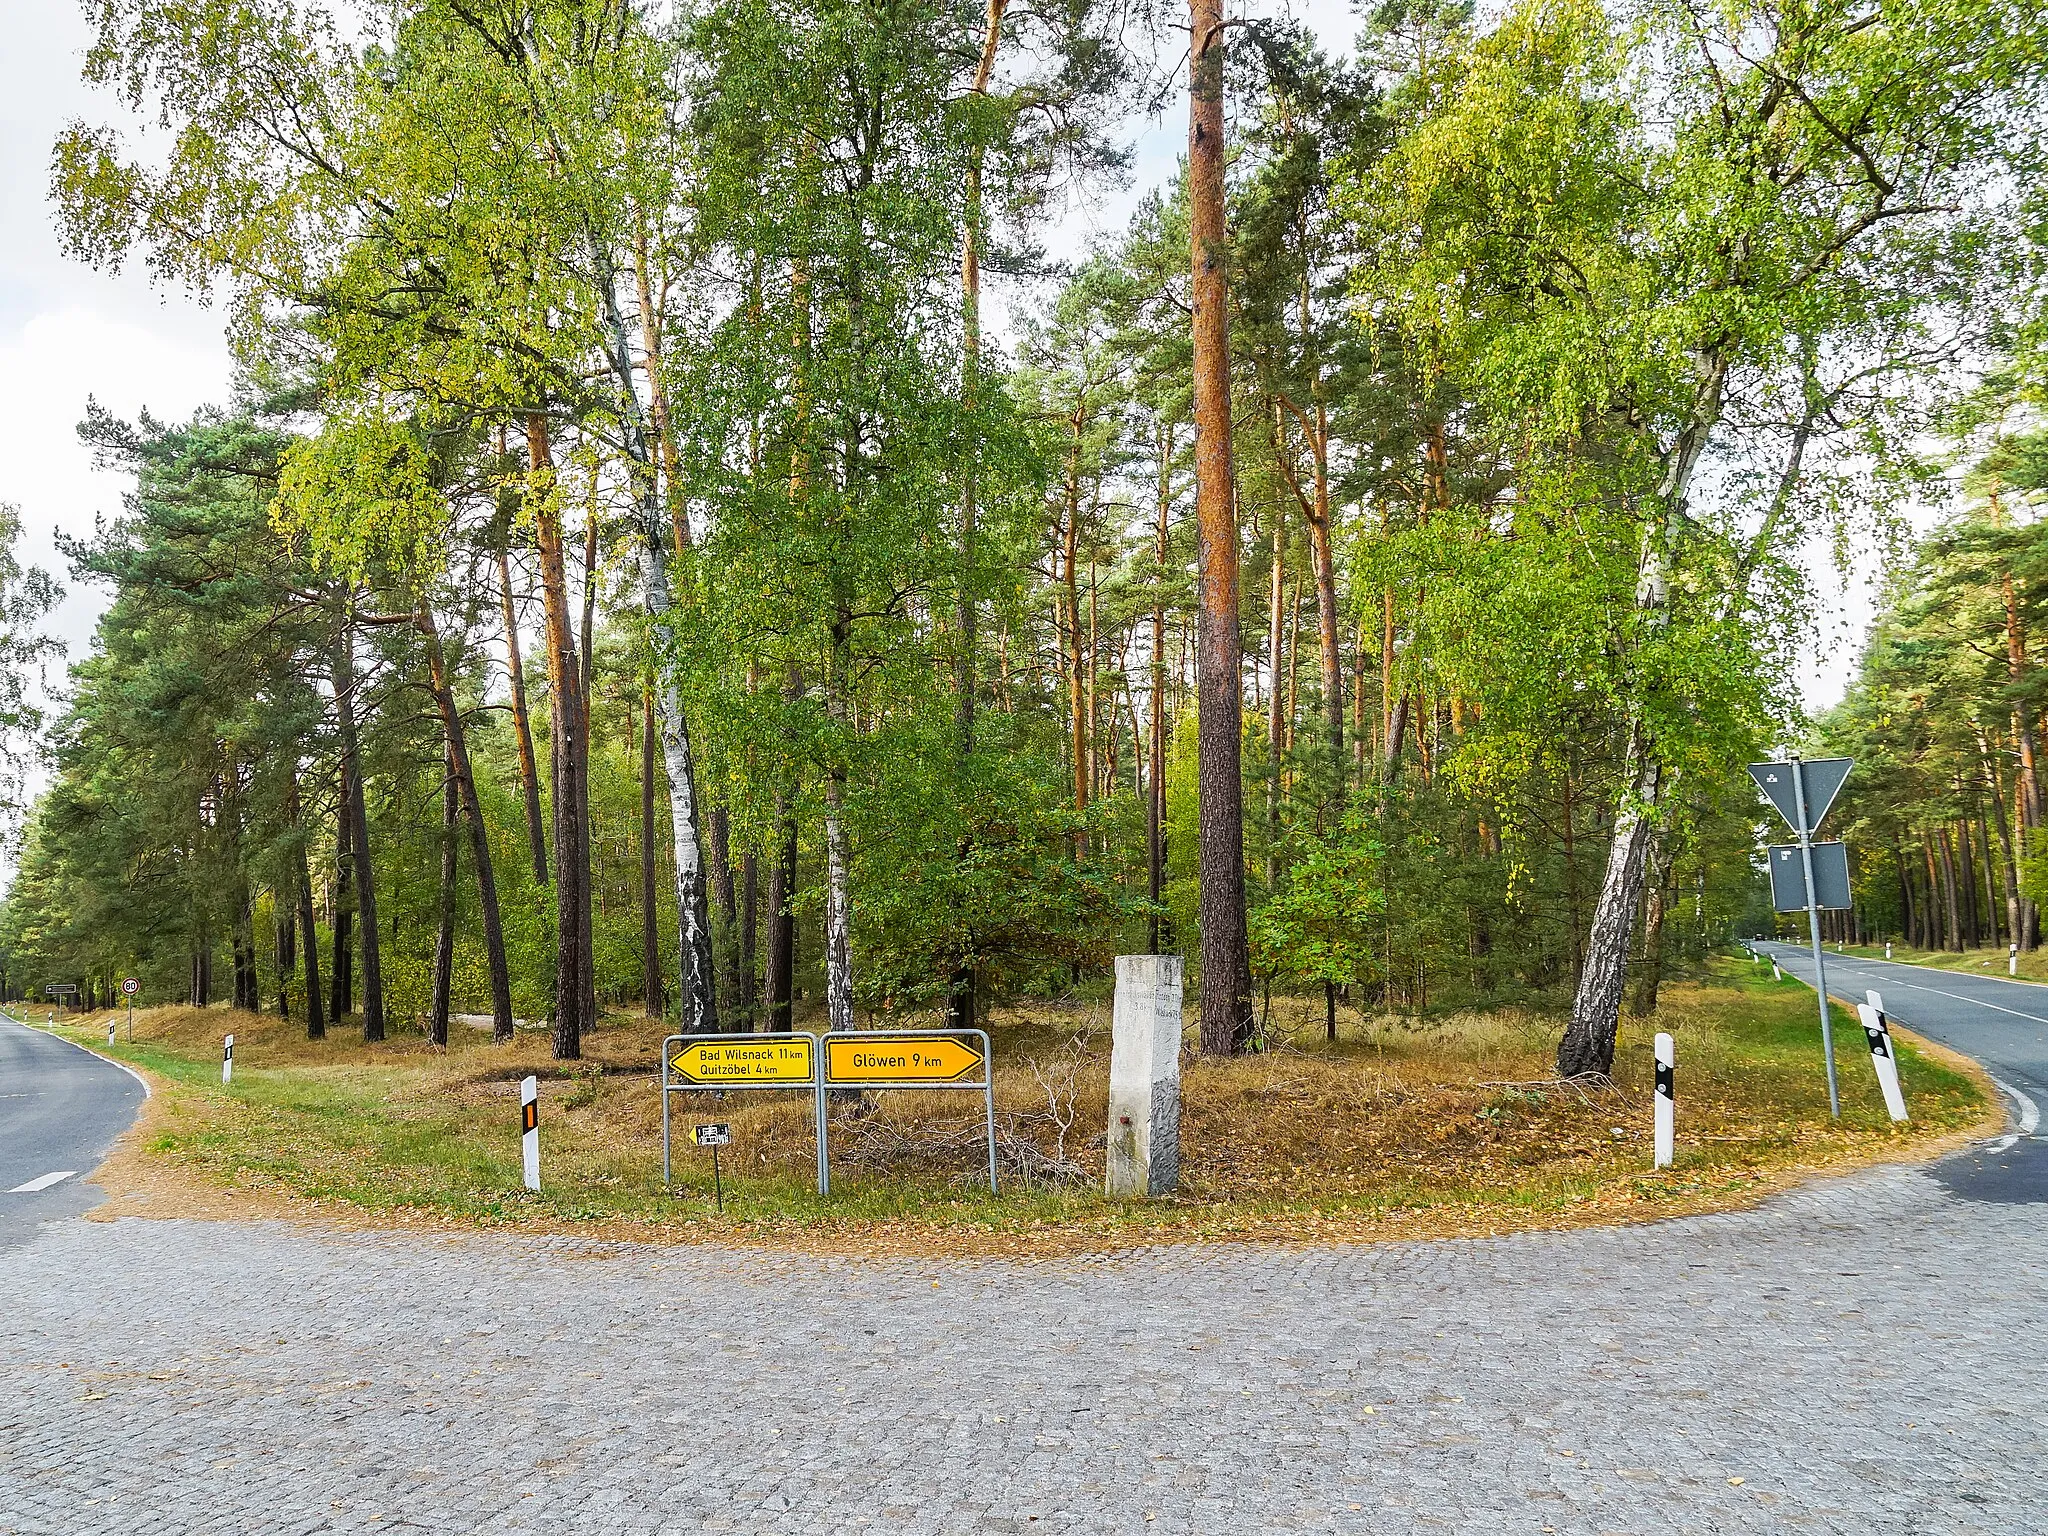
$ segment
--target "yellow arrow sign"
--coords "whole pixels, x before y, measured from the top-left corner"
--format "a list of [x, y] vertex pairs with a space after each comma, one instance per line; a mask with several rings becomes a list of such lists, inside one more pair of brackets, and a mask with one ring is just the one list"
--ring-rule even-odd
[[813, 1080], [814, 1040], [810, 1035], [761, 1036], [743, 1040], [701, 1041], [684, 1045], [670, 1060], [671, 1070], [684, 1082], [712, 1084], [807, 1084]]
[[826, 1065], [828, 1083], [938, 1083], [978, 1076], [986, 1058], [977, 1042], [944, 1035], [873, 1038], [836, 1038], [827, 1040]]

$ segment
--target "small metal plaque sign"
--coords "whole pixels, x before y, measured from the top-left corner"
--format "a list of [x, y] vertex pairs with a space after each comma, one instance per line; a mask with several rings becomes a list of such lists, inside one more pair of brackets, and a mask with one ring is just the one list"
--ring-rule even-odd
[[730, 1146], [732, 1139], [731, 1126], [727, 1123], [702, 1123], [694, 1126], [692, 1132], [692, 1141], [696, 1146], [711, 1148]]

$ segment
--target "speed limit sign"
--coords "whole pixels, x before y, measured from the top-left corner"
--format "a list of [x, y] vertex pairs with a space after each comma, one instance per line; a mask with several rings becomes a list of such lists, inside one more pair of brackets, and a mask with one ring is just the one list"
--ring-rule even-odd
[[131, 997], [137, 994], [139, 990], [139, 981], [133, 977], [128, 977], [121, 982], [121, 989], [124, 994]]

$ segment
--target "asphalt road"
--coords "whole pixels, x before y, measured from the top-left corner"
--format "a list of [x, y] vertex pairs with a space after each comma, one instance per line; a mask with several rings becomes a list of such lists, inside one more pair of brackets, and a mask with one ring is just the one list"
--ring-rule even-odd
[[98, 1202], [99, 1192], [84, 1182], [118, 1136], [130, 1124], [147, 1093], [139, 1078], [75, 1045], [0, 1014], [0, 1250], [29, 1239], [41, 1223], [82, 1212]]
[[[1937, 1165], [1934, 1175], [1966, 1199], [2048, 1203], [2048, 1139], [2040, 1131], [2041, 1106], [2048, 1105], [2048, 986], [1971, 972], [1945, 970], [1827, 953], [1822, 958], [1829, 996], [1847, 1005], [1864, 1002], [1868, 991], [1879, 991], [1887, 1018], [1972, 1057], [1984, 1066], [2008, 1101], [2009, 1134]], [[1839, 1073], [1872, 1071], [1862, 1029], [1851, 1007], [1833, 1011]], [[1813, 986], [1811, 947], [1771, 942], [1755, 946], [1787, 973]], [[1912, 1088], [1908, 1069], [1901, 1075], [1910, 1113]]]

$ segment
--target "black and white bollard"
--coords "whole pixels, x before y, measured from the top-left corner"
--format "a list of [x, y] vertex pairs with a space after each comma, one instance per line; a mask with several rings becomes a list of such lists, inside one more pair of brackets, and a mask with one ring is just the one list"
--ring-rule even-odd
[[1673, 1037], [1668, 1033], [1659, 1031], [1654, 1040], [1655, 1063], [1654, 1124], [1654, 1168], [1671, 1167], [1674, 1155], [1675, 1129], [1675, 1057]]
[[1774, 981], [1783, 981], [1782, 973], [1777, 962], [1773, 959], [1772, 966]]
[[1895, 1122], [1907, 1122], [1908, 1116], [1898, 1075], [1893, 1045], [1879, 992], [1872, 990], [1867, 992], [1868, 1002], [1857, 1006], [1865, 1030], [1875, 1071], [1891, 1119]]
[[234, 1043], [234, 1035], [230, 1033], [224, 1037], [224, 1043], [222, 1069], [222, 1080], [224, 1086], [230, 1084], [232, 1079], [232, 1055]]
[[1891, 961], [1892, 957], [1892, 941], [1886, 941], [1884, 948], [1884, 957], [1887, 961]]
[[107, 1044], [110, 1049], [116, 1044], [116, 1021], [110, 1017], [107, 1028]]
[[2017, 977], [2017, 965], [2018, 947], [2016, 943], [2011, 943], [2009, 947], [2008, 960], [2008, 975]]
[[523, 1079], [521, 1087], [522, 1121], [522, 1149], [524, 1188], [537, 1193], [540, 1188], [537, 1089], [537, 1077], [529, 1076]]

